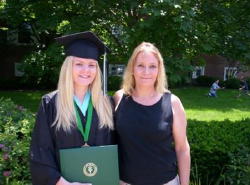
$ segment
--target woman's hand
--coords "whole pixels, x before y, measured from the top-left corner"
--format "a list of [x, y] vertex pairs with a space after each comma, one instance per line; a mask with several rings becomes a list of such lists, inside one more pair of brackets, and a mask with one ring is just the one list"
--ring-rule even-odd
[[90, 183], [85, 183], [73, 182], [71, 183], [66, 180], [65, 180], [62, 176], [56, 184], [57, 185], [93, 185]]

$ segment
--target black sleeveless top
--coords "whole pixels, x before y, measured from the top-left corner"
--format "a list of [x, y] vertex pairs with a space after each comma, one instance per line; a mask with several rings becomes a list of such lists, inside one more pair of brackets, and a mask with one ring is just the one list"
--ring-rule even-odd
[[150, 106], [145, 106], [134, 101], [131, 96], [123, 95], [122, 99], [115, 113], [115, 119], [118, 136], [119, 156], [120, 176], [121, 180], [133, 185], [161, 185], [174, 179], [177, 174], [177, 169], [176, 154], [174, 148], [172, 131], [173, 117], [171, 103], [171, 93], [165, 93], [158, 102]]

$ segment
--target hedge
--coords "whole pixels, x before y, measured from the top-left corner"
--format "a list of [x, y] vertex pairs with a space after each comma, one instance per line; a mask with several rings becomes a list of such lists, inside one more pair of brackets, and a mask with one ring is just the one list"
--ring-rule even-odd
[[196, 84], [199, 86], [203, 86], [208, 87], [209, 86], [210, 87], [214, 81], [215, 82], [217, 80], [219, 80], [214, 77], [207, 76], [203, 75], [205, 76], [200, 76], [197, 78], [196, 79]]
[[[250, 180], [250, 147], [250, 119], [244, 119], [246, 120], [237, 121], [233, 122], [229, 120], [219, 121], [205, 122], [194, 120], [189, 120], [188, 133], [188, 138], [190, 143], [192, 160], [192, 167], [197, 166], [197, 172], [196, 177], [198, 175], [202, 183], [200, 184], [231, 184], [235, 185], [246, 184], [246, 180]], [[238, 176], [238, 174], [242, 178], [236, 178], [232, 179], [231, 176]], [[236, 159], [239, 160], [236, 164]], [[193, 171], [194, 174], [194, 168]]]

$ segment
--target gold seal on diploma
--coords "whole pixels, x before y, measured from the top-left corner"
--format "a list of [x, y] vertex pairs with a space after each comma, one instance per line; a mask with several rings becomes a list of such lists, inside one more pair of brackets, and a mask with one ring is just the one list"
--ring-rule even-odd
[[83, 167], [83, 173], [85, 176], [92, 177], [96, 175], [98, 169], [96, 165], [93, 163], [86, 163]]

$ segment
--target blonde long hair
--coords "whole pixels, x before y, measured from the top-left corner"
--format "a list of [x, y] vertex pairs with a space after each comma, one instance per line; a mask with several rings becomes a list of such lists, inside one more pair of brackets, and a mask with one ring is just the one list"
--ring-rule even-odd
[[122, 89], [123, 89], [125, 94], [131, 95], [135, 88], [135, 79], [133, 74], [133, 70], [138, 54], [142, 52], [150, 52], [154, 54], [157, 58], [159, 63], [159, 71], [156, 80], [155, 84], [155, 88], [158, 93], [163, 93], [167, 91], [168, 91], [167, 77], [165, 71], [164, 62], [163, 64], [163, 59], [159, 51], [152, 43], [147, 42], [143, 42], [135, 48], [132, 55], [129, 60], [124, 74], [123, 76], [123, 80]]
[[[58, 95], [56, 101], [57, 114], [53, 125], [56, 125], [57, 129], [63, 128], [64, 131], [70, 131], [72, 125], [76, 120], [76, 114], [73, 101], [74, 91], [73, 79], [72, 75], [73, 61], [74, 57], [68, 56], [63, 63], [60, 73], [58, 85]], [[102, 88], [101, 71], [97, 63], [97, 71], [96, 76], [89, 88], [91, 92], [91, 96], [94, 107], [98, 115], [99, 119], [99, 125], [102, 129], [102, 127], [107, 127], [113, 130], [113, 118], [111, 104], [108, 97], [103, 94]]]

